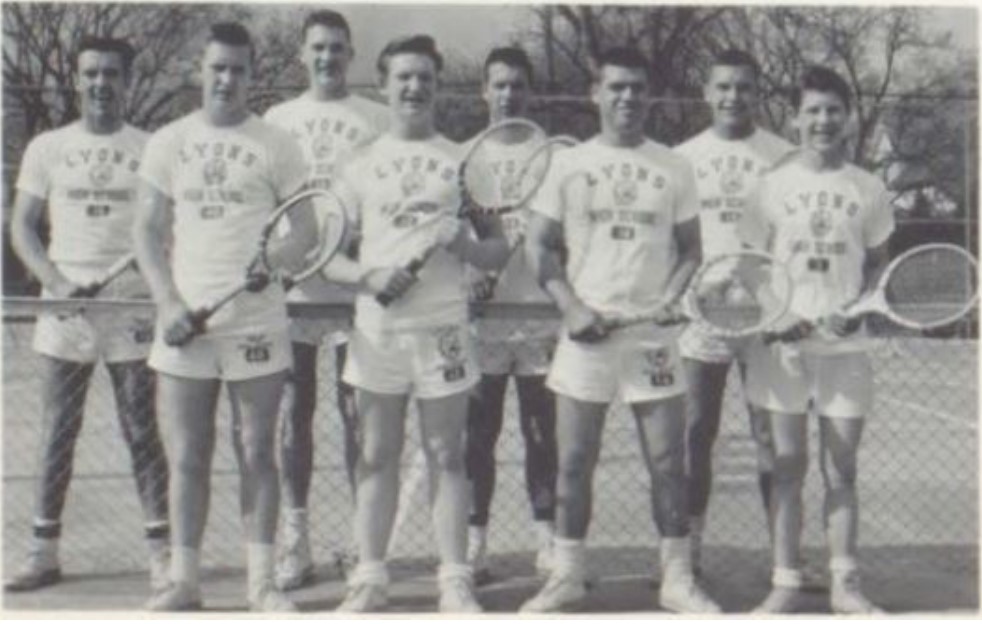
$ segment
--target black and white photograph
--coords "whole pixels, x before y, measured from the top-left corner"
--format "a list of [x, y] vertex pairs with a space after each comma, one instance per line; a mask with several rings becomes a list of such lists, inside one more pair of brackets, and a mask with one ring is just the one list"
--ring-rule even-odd
[[979, 9], [975, 4], [682, 4], [41, 2], [0, 3], [2, 34], [3, 237], [0, 610], [13, 618], [165, 617], [387, 617], [602, 618], [979, 617]]

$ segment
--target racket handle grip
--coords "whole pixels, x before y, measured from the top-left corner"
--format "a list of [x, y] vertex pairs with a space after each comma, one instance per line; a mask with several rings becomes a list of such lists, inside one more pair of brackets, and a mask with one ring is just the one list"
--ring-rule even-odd
[[[425, 258], [415, 258], [406, 265], [405, 270], [414, 276], [417, 276], [419, 271], [421, 270], [425, 262]], [[384, 293], [378, 293], [375, 297], [376, 300], [381, 306], [386, 307], [394, 301], [396, 297], [383, 292]]]
[[188, 312], [187, 319], [190, 324], [190, 331], [182, 333], [174, 333], [171, 329], [164, 333], [164, 342], [168, 345], [174, 347], [180, 347], [189, 343], [194, 337], [203, 333], [208, 319], [213, 314], [214, 310], [209, 308], [203, 308]]

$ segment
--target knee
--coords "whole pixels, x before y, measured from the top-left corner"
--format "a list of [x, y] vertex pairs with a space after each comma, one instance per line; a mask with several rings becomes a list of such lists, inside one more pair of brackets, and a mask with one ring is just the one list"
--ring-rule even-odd
[[203, 448], [188, 445], [183, 447], [175, 448], [170, 455], [172, 472], [182, 475], [188, 479], [203, 482], [207, 479], [210, 473], [210, 460], [209, 455]]
[[399, 451], [386, 445], [375, 443], [368, 441], [361, 445], [361, 450], [359, 456], [359, 470], [365, 474], [376, 474], [395, 471], [398, 465]]
[[430, 465], [442, 472], [463, 472], [464, 468], [464, 453], [462, 444], [454, 444], [446, 440], [430, 441], [426, 451], [428, 456]]
[[848, 461], [829, 462], [822, 467], [823, 480], [828, 491], [847, 491], [855, 489], [857, 477], [857, 468], [855, 460]]
[[558, 465], [558, 475], [560, 479], [569, 482], [585, 481], [592, 474], [594, 459], [594, 455], [585, 448], [578, 446], [576, 447], [564, 450], [560, 453]]
[[808, 461], [807, 452], [803, 450], [798, 451], [794, 451], [775, 453], [773, 460], [773, 481], [776, 486], [800, 485], [803, 481], [806, 473]]
[[275, 457], [275, 450], [272, 436], [259, 435], [257, 436], [247, 436], [243, 438], [241, 459], [244, 469], [251, 473], [262, 473], [276, 470]]

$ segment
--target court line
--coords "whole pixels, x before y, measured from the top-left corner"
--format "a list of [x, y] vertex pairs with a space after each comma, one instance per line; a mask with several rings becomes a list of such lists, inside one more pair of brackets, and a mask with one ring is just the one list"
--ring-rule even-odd
[[907, 400], [902, 401], [893, 397], [880, 394], [882, 395], [876, 398], [896, 407], [906, 408], [914, 412], [930, 416], [942, 421], [960, 426], [972, 431], [977, 431], [977, 424], [971, 421], [959, 418], [940, 409], [931, 409], [917, 403]]

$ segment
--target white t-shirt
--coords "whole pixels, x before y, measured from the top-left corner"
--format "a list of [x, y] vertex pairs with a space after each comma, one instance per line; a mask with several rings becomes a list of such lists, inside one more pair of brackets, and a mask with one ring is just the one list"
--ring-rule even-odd
[[[438, 230], [437, 223], [448, 215], [455, 216], [459, 213], [461, 198], [458, 182], [458, 168], [462, 153], [461, 146], [439, 135], [425, 140], [407, 141], [385, 134], [358, 153], [342, 171], [335, 188], [351, 212], [351, 219], [361, 231], [360, 262], [365, 268], [404, 267], [432, 246]], [[467, 321], [467, 293], [464, 265], [457, 257], [440, 248], [429, 259], [417, 275], [418, 281], [402, 296], [386, 307], [379, 305], [372, 294], [360, 293], [356, 299], [355, 326], [369, 330], [397, 330], [422, 328]]]
[[[767, 250], [780, 260], [787, 262], [795, 284], [790, 310], [801, 318], [816, 320], [827, 316], [857, 298], [863, 285], [863, 268], [867, 250], [885, 244], [894, 229], [894, 218], [885, 185], [879, 178], [851, 164], [832, 170], [816, 170], [792, 159], [765, 176], [759, 187], [759, 200], [748, 207], [740, 227], [740, 238], [753, 246]], [[840, 339], [815, 338], [802, 344], [815, 351], [834, 352], [861, 350], [867, 346], [862, 335]]]
[[[307, 166], [308, 186], [320, 188], [330, 188], [339, 168], [349, 161], [357, 149], [375, 140], [387, 125], [388, 112], [385, 106], [369, 99], [352, 94], [337, 100], [315, 100], [309, 92], [296, 98], [271, 107], [264, 116], [265, 120], [288, 131], [301, 146]], [[329, 282], [320, 275], [314, 275], [289, 292], [288, 301], [352, 301], [353, 290]]]
[[53, 262], [84, 265], [94, 269], [104, 269], [132, 250], [132, 226], [135, 212], [141, 155], [149, 135], [133, 126], [125, 125], [112, 134], [92, 134], [81, 121], [40, 134], [30, 142], [24, 155], [16, 185], [19, 192], [26, 193], [47, 201], [47, 211], [51, 228], [48, 255]]
[[[181, 296], [192, 309], [208, 304], [244, 278], [246, 268], [255, 255], [260, 233], [265, 221], [277, 204], [301, 190], [305, 181], [305, 170], [301, 149], [286, 132], [253, 116], [233, 127], [216, 127], [208, 122], [201, 111], [196, 111], [160, 129], [150, 139], [140, 171], [141, 177], [174, 201], [173, 247], [171, 257], [174, 281]], [[214, 335], [228, 335], [280, 329], [287, 325], [283, 290], [278, 285], [272, 285], [259, 293], [241, 293], [209, 320], [209, 332]]]
[[704, 259], [727, 253], [738, 252], [741, 247], [737, 229], [742, 214], [760, 179], [778, 159], [792, 150], [794, 146], [778, 136], [759, 128], [743, 139], [729, 140], [722, 138], [713, 128], [709, 128], [674, 148], [689, 161], [694, 170], [699, 199], [701, 240]]
[[673, 231], [676, 225], [696, 218], [698, 213], [695, 183], [691, 168], [685, 160], [665, 146], [649, 140], [634, 148], [618, 148], [602, 144], [595, 139], [555, 154], [548, 178], [532, 202], [532, 210], [562, 224], [568, 254], [567, 275], [574, 292], [586, 305], [604, 315], [627, 315], [651, 313], [659, 307], [670, 275], [679, 258]]

